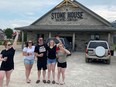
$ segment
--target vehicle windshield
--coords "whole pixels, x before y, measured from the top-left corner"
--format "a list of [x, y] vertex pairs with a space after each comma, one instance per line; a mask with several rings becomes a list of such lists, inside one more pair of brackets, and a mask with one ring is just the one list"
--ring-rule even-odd
[[108, 49], [108, 47], [106, 43], [104, 42], [90, 42], [88, 49], [89, 48], [95, 48], [99, 46], [101, 46], [105, 48], [106, 49]]

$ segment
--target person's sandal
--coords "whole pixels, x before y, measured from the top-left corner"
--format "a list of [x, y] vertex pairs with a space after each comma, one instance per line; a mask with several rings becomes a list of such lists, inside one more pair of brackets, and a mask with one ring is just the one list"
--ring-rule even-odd
[[27, 83], [30, 83], [30, 81], [27, 81]]
[[28, 80], [25, 82], [29, 83], [32, 81]]
[[46, 83], [46, 80], [43, 80], [43, 83]]
[[40, 83], [40, 80], [38, 80], [37, 79], [36, 84]]
[[52, 84], [55, 84], [55, 81], [53, 79]]
[[48, 80], [47, 83], [50, 84], [50, 80]]
[[55, 83], [58, 85], [61, 83], [57, 82]]
[[64, 85], [66, 83], [64, 82], [62, 83], [60, 83], [60, 85]]

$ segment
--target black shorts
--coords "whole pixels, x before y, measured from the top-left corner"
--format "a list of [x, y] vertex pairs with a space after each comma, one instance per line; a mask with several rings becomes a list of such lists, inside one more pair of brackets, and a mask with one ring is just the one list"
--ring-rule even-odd
[[57, 65], [57, 67], [66, 68], [67, 68], [67, 62], [61, 63], [58, 62]]
[[47, 61], [38, 61], [37, 64], [37, 69], [40, 70], [42, 69], [45, 70], [47, 69]]

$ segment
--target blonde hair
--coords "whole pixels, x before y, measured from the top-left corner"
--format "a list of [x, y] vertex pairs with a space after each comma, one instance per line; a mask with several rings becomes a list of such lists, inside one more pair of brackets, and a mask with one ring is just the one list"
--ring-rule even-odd
[[48, 46], [50, 46], [50, 42], [52, 42], [53, 41], [53, 46], [57, 45], [56, 44], [54, 41], [55, 40], [50, 40], [48, 43]]

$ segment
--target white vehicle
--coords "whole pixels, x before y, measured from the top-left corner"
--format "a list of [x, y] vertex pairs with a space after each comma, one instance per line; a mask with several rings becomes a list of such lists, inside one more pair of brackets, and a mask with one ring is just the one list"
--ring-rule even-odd
[[107, 41], [97, 40], [92, 40], [94, 41], [90, 41], [88, 44], [86, 49], [85, 60], [87, 63], [93, 60], [94, 59], [99, 60], [103, 60], [108, 64], [110, 64], [111, 56], [110, 49]]

